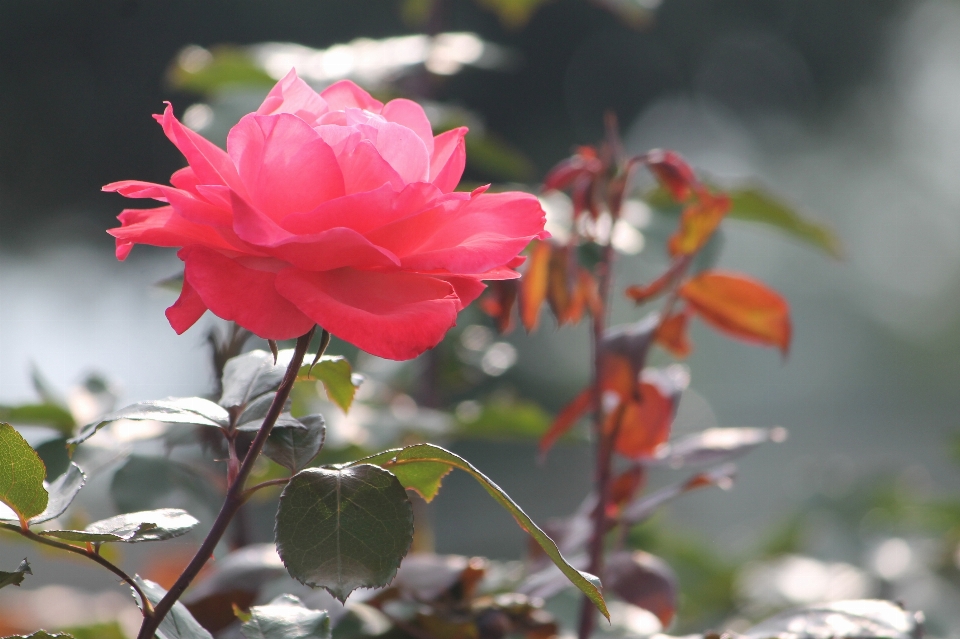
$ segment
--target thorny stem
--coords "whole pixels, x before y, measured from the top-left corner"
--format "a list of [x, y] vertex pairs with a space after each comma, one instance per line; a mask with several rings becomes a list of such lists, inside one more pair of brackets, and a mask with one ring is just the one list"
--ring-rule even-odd
[[298, 339], [292, 359], [263, 423], [246, 454], [235, 479], [228, 488], [224, 502], [218, 515], [206, 537], [190, 563], [167, 593], [155, 606], [155, 613], [150, 617], [146, 617], [138, 635], [137, 639], [152, 639], [160, 623], [210, 558], [232, 519], [245, 500], [244, 485], [291, 391], [316, 327]]
[[[147, 621], [154, 615], [154, 610], [152, 605], [136, 582], [120, 568], [103, 557], [97, 551], [96, 546], [86, 545], [91, 547], [86, 548], [58, 541], [45, 536], [39, 535], [26, 528], [17, 528], [16, 531], [24, 537], [38, 543], [70, 552], [86, 557], [101, 565], [119, 577], [135, 591], [141, 602], [141, 613]], [[13, 527], [4, 527], [9, 530], [14, 530]]]

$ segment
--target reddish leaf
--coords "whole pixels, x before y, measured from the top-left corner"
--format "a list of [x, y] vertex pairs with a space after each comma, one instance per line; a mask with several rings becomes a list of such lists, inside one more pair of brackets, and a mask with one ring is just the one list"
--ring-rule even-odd
[[[619, 454], [632, 459], [637, 459], [654, 456], [658, 448], [668, 440], [674, 415], [674, 402], [663, 394], [654, 384], [641, 382], [636, 389], [639, 396], [627, 399], [620, 421], [615, 447]], [[614, 419], [608, 422], [608, 433], [615, 427]]]
[[541, 439], [539, 445], [539, 450], [541, 457], [545, 456], [554, 443], [568, 431], [586, 412], [591, 407], [593, 400], [593, 387], [587, 387], [562, 409], [548, 430]]
[[625, 471], [615, 478], [611, 484], [610, 489], [609, 501], [607, 505], [608, 516], [612, 518], [616, 517], [621, 507], [632, 500], [639, 489], [641, 489], [645, 482], [645, 469], [641, 466], [637, 465], [632, 467]]
[[[575, 280], [572, 281], [570, 270], [572, 254], [569, 247], [565, 250], [554, 250], [550, 257], [547, 292], [547, 300], [559, 325], [566, 324], [577, 309], [575, 307]], [[579, 309], [579, 315], [582, 315], [582, 302]], [[572, 321], [579, 321], [578, 316]]]
[[678, 582], [674, 573], [667, 563], [658, 557], [642, 551], [621, 551], [611, 554], [608, 559], [605, 574], [605, 584], [624, 601], [652, 612], [666, 628], [671, 622], [676, 612], [678, 600]]
[[535, 330], [538, 324], [540, 308], [546, 297], [548, 288], [550, 259], [552, 250], [550, 243], [539, 241], [535, 241], [526, 268], [520, 281], [519, 297], [521, 321], [528, 332]]
[[679, 229], [669, 240], [668, 247], [672, 256], [692, 255], [701, 249], [708, 241], [722, 220], [731, 209], [731, 199], [724, 194], [714, 195], [703, 191], [696, 202], [686, 207], [682, 214]]
[[544, 188], [549, 189], [555, 189], [560, 190], [568, 187], [579, 178], [597, 173], [602, 169], [602, 165], [592, 147], [581, 147], [576, 155], [562, 161], [549, 171], [544, 180]]
[[[581, 417], [592, 407], [594, 398], [593, 387], [588, 386], [563, 408], [540, 441], [539, 450], [541, 457], [545, 455], [556, 441], [570, 430]], [[636, 383], [631, 363], [624, 357], [618, 355], [610, 354], [604, 360], [602, 389], [604, 393], [613, 391], [621, 400], [633, 394]]]
[[513, 327], [513, 319], [512, 310], [517, 299], [518, 285], [517, 280], [496, 280], [488, 282], [488, 289], [480, 301], [481, 310], [495, 319], [498, 331], [502, 334], [510, 332]]
[[692, 347], [688, 334], [689, 312], [681, 312], [666, 319], [660, 324], [655, 333], [655, 342], [677, 357], [684, 358], [690, 354]]
[[742, 276], [715, 272], [705, 272], [684, 283], [679, 292], [681, 297], [709, 324], [718, 330], [732, 337], [759, 344], [779, 347], [784, 356], [788, 352], [791, 339], [791, 326], [788, 304], [780, 295], [760, 283]]
[[681, 202], [686, 200], [694, 189], [699, 185], [692, 169], [678, 153], [656, 149], [647, 153], [647, 165], [649, 169], [663, 186], [669, 190], [671, 194], [676, 200]]
[[648, 301], [658, 296], [664, 292], [673, 278], [673, 274], [668, 272], [650, 283], [645, 285], [631, 285], [625, 291], [625, 295], [639, 305]]

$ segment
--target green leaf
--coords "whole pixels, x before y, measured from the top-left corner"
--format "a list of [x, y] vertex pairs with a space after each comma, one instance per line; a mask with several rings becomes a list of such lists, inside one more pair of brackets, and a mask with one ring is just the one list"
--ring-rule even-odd
[[518, 28], [525, 25], [540, 6], [548, 0], [477, 0], [480, 4], [497, 14], [502, 24], [509, 28]]
[[461, 416], [458, 410], [458, 435], [466, 437], [490, 440], [498, 440], [528, 438], [533, 439], [540, 438], [549, 428], [552, 419], [544, 409], [534, 402], [519, 400], [495, 400], [482, 405], [477, 415]]
[[296, 473], [305, 467], [319, 454], [325, 439], [325, 424], [322, 415], [309, 415], [297, 420], [301, 427], [276, 427], [272, 430], [263, 450], [265, 456]]
[[[259, 425], [266, 416], [276, 397], [276, 392], [268, 392], [250, 401], [237, 419], [236, 423], [241, 426], [251, 423], [257, 423], [256, 429], [259, 430]], [[285, 403], [283, 410], [289, 412], [292, 402], [289, 398]]]
[[276, 364], [272, 354], [262, 350], [256, 349], [232, 358], [225, 363], [222, 383], [223, 391], [219, 402], [220, 406], [228, 409], [247, 406], [251, 401], [266, 393], [277, 390], [283, 378], [287, 366], [293, 353], [292, 349], [286, 349], [279, 352]]
[[[390, 470], [406, 489], [415, 491], [428, 502], [432, 501], [439, 491], [443, 478], [452, 471], [453, 467], [449, 465], [439, 464], [432, 461], [414, 462], [390, 466]], [[364, 458], [363, 462], [381, 466], [392, 463], [396, 456], [395, 450], [389, 450], [376, 455]]]
[[37, 454], [13, 427], [5, 423], [0, 423], [0, 501], [13, 509], [22, 524], [32, 517], [41, 514], [47, 506], [49, 495], [42, 485], [46, 471], [42, 461]]
[[[211, 634], [198, 623], [183, 604], [177, 601], [162, 621], [156, 633], [156, 639], [213, 639]], [[162, 599], [166, 592], [162, 587], [151, 581], [143, 579], [138, 576], [134, 576], [134, 580], [143, 591], [149, 601], [155, 606]], [[140, 602], [138, 597], [134, 593], [134, 597], [139, 607]]]
[[471, 168], [499, 181], [523, 182], [529, 181], [536, 171], [531, 161], [520, 151], [498, 137], [488, 134], [468, 134], [465, 140], [468, 163]]
[[199, 47], [191, 46], [182, 51], [168, 72], [169, 81], [175, 88], [209, 96], [229, 87], [263, 87], [264, 92], [275, 84], [275, 80], [268, 75], [244, 49], [221, 45], [208, 51]]
[[76, 436], [67, 442], [72, 448], [92, 437], [100, 428], [112, 422], [123, 419], [134, 420], [148, 420], [168, 423], [187, 424], [223, 428], [229, 426], [229, 415], [225, 409], [215, 403], [199, 397], [186, 397], [144, 402], [125, 407], [106, 416], [95, 422], [85, 425]]
[[40, 403], [38, 404], [26, 404], [14, 406], [0, 405], [0, 420], [25, 425], [41, 425], [48, 426], [68, 435], [72, 433], [75, 423], [73, 417], [70, 412], [61, 406], [51, 403]]
[[[362, 381], [362, 376], [352, 374], [352, 368], [348, 360], [341, 356], [325, 356], [321, 357], [320, 361], [310, 371], [310, 366], [306, 365], [301, 368], [298, 378], [302, 380], [317, 379], [322, 383], [329, 399], [340, 407], [345, 413], [349, 411], [357, 389]], [[304, 361], [312, 361], [312, 357], [307, 356]]]
[[93, 543], [112, 542], [135, 543], [149, 541], [160, 541], [184, 535], [200, 523], [183, 509], [160, 509], [151, 511], [144, 511], [124, 514], [95, 522], [87, 526], [83, 531], [73, 530], [47, 530], [39, 534], [77, 542], [89, 542]]
[[839, 240], [829, 227], [805, 218], [784, 203], [760, 188], [749, 187], [727, 191], [732, 201], [732, 207], [729, 214], [730, 218], [770, 225], [793, 237], [816, 247], [837, 258], [841, 257], [843, 252]]
[[165, 507], [170, 504], [172, 494], [187, 495], [196, 499], [197, 503], [210, 508], [212, 512], [217, 512], [222, 502], [222, 496], [208, 479], [188, 466], [165, 458], [158, 458], [133, 455], [116, 472], [111, 482], [110, 492], [118, 511], [124, 513], [140, 511], [144, 508], [152, 509]]
[[19, 565], [14, 572], [10, 572], [0, 571], [0, 588], [10, 585], [14, 585], [19, 586], [24, 579], [26, 574], [33, 574], [27, 559], [25, 558]]
[[392, 473], [370, 464], [359, 464], [346, 468], [309, 468], [301, 471], [291, 479], [281, 494], [276, 523], [276, 544], [280, 556], [291, 575], [308, 586], [324, 588], [342, 603], [356, 588], [384, 586], [391, 581], [413, 538], [413, 515], [412, 508], [403, 486]]
[[326, 611], [312, 610], [303, 605], [300, 599], [292, 595], [283, 594], [264, 606], [255, 606], [250, 609], [250, 618], [241, 625], [241, 634], [247, 639], [329, 639], [331, 635], [329, 617]]
[[56, 518], [63, 514], [75, 498], [84, 485], [87, 477], [76, 464], [71, 462], [66, 471], [51, 484], [47, 490], [49, 496], [47, 504], [43, 512], [29, 520], [29, 524], [39, 524]]
[[375, 464], [395, 472], [403, 466], [430, 463], [451, 469], [458, 468], [472, 475], [494, 499], [510, 512], [522, 529], [529, 533], [567, 578], [593, 602], [605, 617], [610, 618], [596, 577], [577, 570], [564, 559], [556, 545], [520, 508], [505, 492], [471, 464], [453, 453], [432, 444], [418, 444], [408, 447], [395, 449], [353, 462], [348, 468], [356, 464]]
[[12, 635], [5, 638], [6, 639], [75, 639], [72, 635], [65, 633], [58, 632], [52, 634], [42, 630], [41, 630], [29, 635]]
[[117, 622], [110, 622], [106, 623], [96, 623], [89, 625], [75, 626], [71, 626], [64, 629], [70, 636], [76, 639], [128, 639], [128, 635], [124, 632]]

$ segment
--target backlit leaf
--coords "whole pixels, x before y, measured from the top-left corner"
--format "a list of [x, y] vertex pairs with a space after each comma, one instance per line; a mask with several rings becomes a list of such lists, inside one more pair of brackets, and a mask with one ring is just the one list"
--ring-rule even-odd
[[37, 524], [55, 519], [64, 513], [85, 484], [86, 476], [76, 464], [71, 462], [68, 466], [66, 471], [49, 485], [48, 491], [49, 499], [43, 512], [30, 519], [30, 524]]
[[732, 201], [732, 207], [729, 216], [733, 219], [762, 223], [774, 227], [790, 236], [821, 249], [833, 257], [842, 257], [843, 251], [839, 240], [833, 232], [826, 226], [803, 217], [790, 207], [763, 190], [755, 187], [749, 187], [727, 191]]
[[12, 509], [22, 524], [32, 517], [41, 514], [47, 506], [49, 495], [43, 484], [46, 471], [43, 463], [37, 454], [13, 427], [5, 423], [0, 423], [0, 501]]
[[688, 436], [669, 444], [660, 451], [658, 458], [668, 465], [675, 468], [690, 465], [705, 465], [726, 462], [749, 452], [765, 442], [783, 442], [788, 434], [784, 428], [742, 428], [711, 428]]
[[[386, 452], [370, 458], [359, 460], [355, 464], [375, 463], [391, 470], [404, 465], [428, 462], [465, 471], [477, 480], [488, 493], [513, 516], [522, 529], [528, 533], [570, 581], [588, 597], [607, 618], [609, 617], [597, 578], [577, 570], [564, 559], [556, 545], [523, 511], [505, 492], [471, 464], [457, 455], [432, 444], [419, 444]], [[392, 453], [392, 459], [387, 460], [387, 453]]]
[[526, 24], [537, 9], [548, 0], [478, 0], [479, 3], [496, 13], [503, 25], [507, 27], [518, 28]]
[[1, 588], [11, 585], [20, 586], [27, 574], [33, 575], [26, 557], [19, 565], [16, 570], [12, 572], [0, 571], [0, 588]]
[[[424, 461], [391, 466], [390, 470], [407, 490], [412, 490], [419, 494], [425, 501], [430, 502], [438, 494], [443, 479], [453, 470], [450, 465], [438, 464], [431, 461]], [[382, 465], [392, 462], [396, 455], [390, 450], [371, 457], [364, 458], [364, 462], [376, 465]]]
[[637, 395], [626, 400], [622, 411], [614, 412], [607, 424], [608, 432], [614, 428], [618, 417], [620, 421], [615, 444], [616, 451], [623, 456], [634, 459], [652, 457], [659, 447], [668, 440], [675, 411], [675, 403], [660, 391], [656, 385], [645, 382], [638, 384]]
[[758, 282], [739, 275], [710, 271], [701, 274], [684, 283], [680, 290], [680, 295], [701, 318], [716, 329], [732, 337], [763, 345], [777, 346], [784, 355], [788, 352], [791, 339], [791, 326], [788, 304], [780, 295]]
[[661, 184], [672, 196], [675, 200], [681, 202], [687, 199], [698, 184], [696, 177], [692, 169], [679, 153], [657, 149], [653, 149], [646, 154], [646, 166], [656, 177]]
[[697, 252], [707, 243], [722, 220], [730, 210], [731, 204], [730, 198], [725, 195], [713, 195], [705, 191], [698, 195], [697, 199], [686, 207], [682, 213], [679, 227], [675, 234], [669, 239], [668, 246], [671, 256], [682, 256], [691, 255]]
[[541, 457], [547, 453], [558, 439], [568, 432], [591, 407], [593, 403], [593, 387], [588, 387], [582, 391], [560, 411], [548, 430], [540, 440], [538, 448]]
[[271, 432], [263, 450], [264, 455], [293, 472], [297, 472], [308, 465], [319, 453], [323, 445], [326, 432], [324, 418], [320, 415], [309, 415], [296, 420], [303, 426], [301, 428], [291, 427], [275, 427]]
[[292, 595], [283, 594], [264, 606], [255, 606], [250, 609], [250, 618], [241, 625], [241, 634], [247, 639], [330, 639], [330, 620], [326, 611], [313, 610], [304, 606], [300, 599]]
[[658, 557], [642, 551], [620, 551], [612, 553], [607, 559], [605, 571], [607, 587], [618, 595], [623, 601], [647, 610], [655, 614], [665, 628], [670, 625], [675, 614], [678, 602], [678, 582], [676, 576], [667, 563]]
[[[177, 601], [161, 622], [156, 632], [157, 639], [213, 639], [211, 634], [198, 623], [183, 604]], [[149, 601], [155, 606], [165, 596], [166, 592], [162, 587], [152, 581], [143, 579], [138, 576], [134, 576], [134, 580], [144, 593]], [[134, 597], [140, 606], [139, 598], [134, 593]]]
[[200, 523], [183, 509], [161, 509], [152, 511], [144, 511], [124, 514], [95, 522], [87, 526], [83, 531], [73, 530], [52, 530], [44, 531], [40, 534], [76, 542], [89, 542], [93, 543], [112, 542], [135, 543], [149, 541], [161, 541], [184, 535]]
[[750, 628], [742, 637], [749, 639], [791, 638], [796, 639], [819, 639], [825, 637], [836, 639], [858, 638], [917, 639], [923, 636], [922, 614], [911, 612], [892, 602], [879, 600], [849, 600], [814, 605], [780, 613]]
[[689, 313], [682, 312], [671, 316], [662, 322], [656, 331], [654, 339], [656, 343], [678, 358], [686, 358], [693, 348], [688, 335]]
[[112, 422], [123, 419], [140, 421], [144, 420], [222, 428], [229, 425], [229, 415], [225, 409], [215, 403], [199, 397], [186, 397], [144, 402], [132, 405], [111, 413], [96, 421], [84, 426], [76, 436], [67, 442], [71, 447], [75, 447], [91, 437], [104, 426]]
[[356, 588], [384, 586], [392, 580], [403, 556], [407, 553], [413, 538], [413, 510], [403, 486], [393, 474], [376, 466], [365, 463], [344, 468], [309, 468], [301, 471], [291, 479], [281, 494], [276, 523], [276, 540], [278, 551], [291, 576], [309, 586], [324, 588], [342, 603]]
[[228, 409], [245, 406], [256, 398], [266, 393], [277, 390], [282, 380], [293, 352], [291, 348], [279, 351], [276, 363], [272, 354], [262, 350], [256, 349], [232, 358], [225, 364], [222, 382], [223, 390], [218, 405]]
[[528, 260], [519, 285], [519, 305], [522, 324], [528, 332], [535, 330], [539, 322], [539, 313], [548, 291], [550, 261], [552, 249], [549, 243], [542, 241], [534, 241]]
[[[317, 364], [312, 367], [312, 371], [307, 375], [310, 366], [306, 365], [301, 368], [299, 379], [316, 379], [321, 381], [329, 399], [338, 405], [345, 413], [349, 411], [357, 389], [362, 381], [361, 377], [353, 374], [350, 362], [342, 356], [330, 356], [324, 355]], [[312, 361], [312, 357], [307, 357], [305, 361]]]
[[75, 639], [73, 635], [60, 632], [51, 633], [41, 630], [29, 635], [11, 635], [5, 638], [8, 639]]

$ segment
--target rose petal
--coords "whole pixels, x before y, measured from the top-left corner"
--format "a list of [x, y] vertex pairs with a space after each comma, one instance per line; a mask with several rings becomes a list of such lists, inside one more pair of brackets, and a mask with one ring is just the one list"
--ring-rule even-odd
[[185, 279], [195, 290], [206, 306], [217, 316], [237, 323], [263, 339], [291, 339], [305, 334], [315, 323], [275, 290], [277, 273], [247, 267], [215, 251], [199, 247], [182, 249], [178, 254], [185, 263]]
[[172, 107], [168, 102], [163, 114], [153, 116], [161, 124], [165, 134], [177, 147], [187, 160], [199, 181], [205, 184], [223, 184], [242, 191], [242, 186], [233, 163], [227, 153], [198, 134], [182, 125], [174, 116]]
[[188, 166], [174, 172], [170, 178], [170, 183], [176, 188], [187, 191], [193, 194], [198, 194], [197, 187], [200, 183], [192, 167]]
[[208, 309], [193, 287], [184, 279], [180, 295], [176, 302], [165, 310], [165, 315], [177, 334], [182, 334], [199, 320]]
[[325, 203], [313, 211], [303, 214], [294, 214], [283, 219], [283, 227], [295, 235], [313, 234], [338, 227], [350, 228], [362, 234], [366, 234], [382, 226], [413, 215], [433, 205], [442, 195], [433, 185], [422, 183], [415, 183], [406, 186], [399, 193], [389, 184], [373, 190], [353, 194]]
[[291, 213], [311, 210], [323, 202], [344, 195], [343, 179], [333, 151], [312, 128], [295, 116], [286, 113], [273, 116], [247, 115], [228, 134], [228, 151], [237, 166], [251, 203], [275, 221]]
[[121, 260], [125, 259], [134, 244], [144, 244], [165, 247], [179, 247], [201, 245], [233, 251], [237, 248], [211, 227], [194, 223], [184, 219], [170, 206], [151, 209], [126, 209], [117, 217], [121, 221], [122, 227], [108, 230], [109, 234], [117, 239], [117, 257]]
[[290, 113], [300, 118], [308, 124], [313, 125], [317, 119], [327, 112], [329, 108], [325, 100], [308, 85], [298, 77], [295, 69], [291, 69], [289, 73], [273, 87], [257, 111], [261, 115], [269, 115], [283, 113]]
[[184, 218], [198, 224], [221, 225], [228, 225], [232, 222], [229, 210], [198, 199], [188, 192], [163, 185], [129, 180], [125, 181], [112, 183], [101, 188], [106, 192], [116, 192], [126, 197], [134, 199], [148, 198], [171, 204]]
[[480, 296], [487, 287], [479, 278], [471, 276], [449, 276], [439, 275], [438, 278], [448, 282], [452, 285], [459, 300], [458, 311], [462, 310]]
[[330, 85], [319, 94], [326, 102], [331, 111], [336, 111], [348, 108], [358, 108], [379, 114], [384, 105], [373, 98], [365, 91], [349, 80], [342, 80]]
[[411, 273], [363, 271], [346, 268], [333, 271], [314, 273], [291, 269], [281, 271], [277, 276], [277, 290], [317, 323], [333, 334], [376, 356], [398, 360], [409, 359], [436, 345], [456, 322], [456, 316], [460, 303], [451, 284], [430, 276]]
[[459, 182], [465, 167], [466, 155], [464, 138], [468, 130], [465, 126], [439, 134], [434, 140], [434, 148], [430, 158], [430, 169], [429, 180], [443, 192], [450, 192], [454, 190]]
[[370, 240], [399, 256], [404, 269], [423, 271], [444, 269], [452, 273], [481, 273], [509, 262], [532, 240], [542, 232], [545, 217], [538, 200], [530, 194], [511, 192], [492, 194], [484, 194], [464, 202], [452, 202], [381, 228], [367, 236]]
[[399, 124], [413, 131], [424, 142], [429, 156], [433, 153], [435, 144], [432, 127], [423, 108], [417, 102], [401, 98], [389, 101], [383, 108], [381, 114], [387, 121]]
[[387, 184], [391, 185], [395, 191], [399, 191], [404, 187], [405, 183], [403, 179], [393, 167], [381, 156], [372, 142], [368, 140], [361, 140], [351, 151], [341, 154], [338, 158], [343, 177], [345, 193], [350, 194], [373, 190]]

